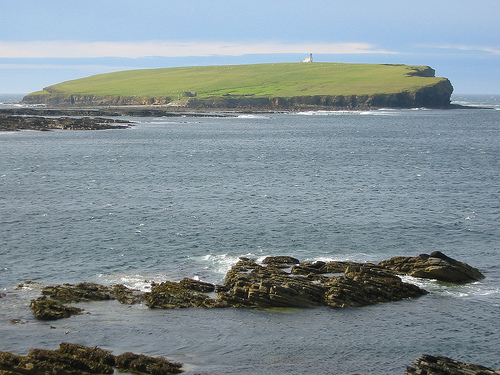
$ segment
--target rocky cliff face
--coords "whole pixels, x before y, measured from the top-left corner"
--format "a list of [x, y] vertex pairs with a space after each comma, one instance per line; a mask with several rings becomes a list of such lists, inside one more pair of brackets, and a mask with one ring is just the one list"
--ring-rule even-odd
[[[242, 109], [291, 110], [309, 108], [340, 109], [366, 109], [386, 107], [393, 108], [414, 108], [418, 107], [437, 108], [447, 108], [450, 104], [450, 98], [454, 88], [448, 79], [443, 78], [436, 84], [422, 87], [414, 91], [406, 91], [398, 93], [384, 93], [369, 95], [327, 95], [299, 96], [286, 98], [282, 97], [264, 97], [234, 96], [230, 95], [211, 99], [193, 98], [187, 98], [177, 101], [177, 105], [189, 108]], [[173, 103], [171, 98], [163, 97], [146, 98], [142, 97], [79, 95], [71, 95], [55, 92], [48, 94], [31, 94], [22, 99], [25, 104], [46, 104], [52, 106], [69, 106], [73, 107], [96, 106], [125, 105], [160, 105]], [[427, 75], [434, 74], [430, 67], [430, 72], [424, 71], [418, 73]]]

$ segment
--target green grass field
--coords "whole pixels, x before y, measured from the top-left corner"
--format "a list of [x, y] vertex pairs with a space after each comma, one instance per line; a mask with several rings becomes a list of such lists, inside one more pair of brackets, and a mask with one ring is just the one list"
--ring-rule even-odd
[[182, 97], [183, 92], [196, 92], [198, 98], [220, 97], [224, 95], [263, 97], [290, 97], [316, 95], [368, 95], [380, 93], [396, 93], [406, 91], [412, 92], [424, 86], [432, 85], [445, 78], [416, 76], [411, 74], [425, 70], [425, 66], [364, 64], [330, 63], [318, 63], [289, 63], [213, 66], [187, 67], [134, 70], [102, 74], [56, 84], [29, 95], [42, 95], [51, 93], [81, 95], [112, 96], [134, 96], [147, 98], [164, 97], [175, 99]]

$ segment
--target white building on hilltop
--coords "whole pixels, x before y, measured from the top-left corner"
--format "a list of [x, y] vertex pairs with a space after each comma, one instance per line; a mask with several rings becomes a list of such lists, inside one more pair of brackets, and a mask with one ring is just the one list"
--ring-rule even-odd
[[312, 53], [311, 53], [308, 58], [305, 59], [301, 62], [308, 63], [306, 62], [311, 62], [311, 63], [313, 62], [313, 58]]

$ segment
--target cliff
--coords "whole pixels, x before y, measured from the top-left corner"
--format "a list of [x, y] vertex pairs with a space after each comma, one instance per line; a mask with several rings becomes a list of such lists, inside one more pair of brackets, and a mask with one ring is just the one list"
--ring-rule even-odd
[[449, 106], [453, 87], [448, 79], [435, 76], [434, 70], [427, 66], [317, 63], [299, 64], [267, 64], [157, 69], [119, 72], [89, 77], [57, 84], [26, 96], [23, 101], [29, 104], [46, 104], [52, 106], [66, 106], [167, 105], [172, 107], [207, 108], [286, 110], [309, 108], [352, 109], [364, 109], [384, 107], [401, 108], [423, 107], [442, 108]]

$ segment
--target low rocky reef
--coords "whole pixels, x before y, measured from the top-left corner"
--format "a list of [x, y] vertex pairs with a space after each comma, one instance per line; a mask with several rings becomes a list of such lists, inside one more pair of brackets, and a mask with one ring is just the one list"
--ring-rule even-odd
[[[26, 357], [0, 351], [0, 375], [42, 375], [47, 374], [70, 375], [105, 374], [112, 374], [117, 370], [121, 373], [149, 374], [158, 375], [176, 374], [183, 372], [181, 364], [169, 361], [161, 357], [153, 357], [129, 352], [114, 356], [110, 351], [95, 347], [87, 347], [82, 345], [63, 342], [57, 350], [36, 349], [30, 349]], [[500, 375], [500, 372], [480, 365], [459, 361], [443, 356], [435, 356], [424, 354], [408, 367], [403, 375]]]
[[69, 343], [61, 343], [59, 349], [55, 350], [35, 349], [30, 349], [27, 356], [19, 356], [6, 352], [0, 352], [0, 375], [21, 375], [34, 374], [38, 375], [49, 374], [67, 375], [102, 374], [113, 374], [115, 369], [121, 372], [130, 372], [144, 374], [162, 375], [182, 373], [181, 364], [172, 362], [160, 357], [150, 357], [129, 352], [116, 356], [98, 347], [87, 347], [82, 345]]
[[59, 129], [62, 130], [93, 130], [116, 129], [123, 129], [129, 127], [131, 123], [125, 120], [94, 117], [83, 117], [79, 118], [63, 117], [50, 117], [30, 116], [4, 115], [0, 114], [0, 131], [9, 131], [28, 130], [47, 131]]
[[227, 272], [223, 285], [217, 285], [187, 278], [178, 282], [168, 281], [160, 283], [152, 283], [150, 292], [132, 290], [122, 285], [106, 286], [92, 283], [66, 284], [43, 287], [42, 296], [32, 301], [30, 306], [38, 320], [54, 320], [80, 314], [84, 310], [66, 304], [88, 301], [116, 300], [125, 304], [145, 303], [149, 308], [171, 309], [192, 307], [213, 308], [243, 307], [252, 308], [294, 307], [299, 308], [322, 306], [337, 308], [352, 308], [418, 297], [429, 293], [423, 289], [413, 284], [403, 282], [399, 275], [409, 275], [449, 282], [461, 283], [483, 279], [484, 275], [477, 269], [465, 263], [452, 259], [439, 251], [414, 257], [395, 257], [378, 264], [334, 261], [330, 262], [301, 262], [295, 258], [287, 256], [266, 257], [260, 265], [254, 259], [242, 258]]

